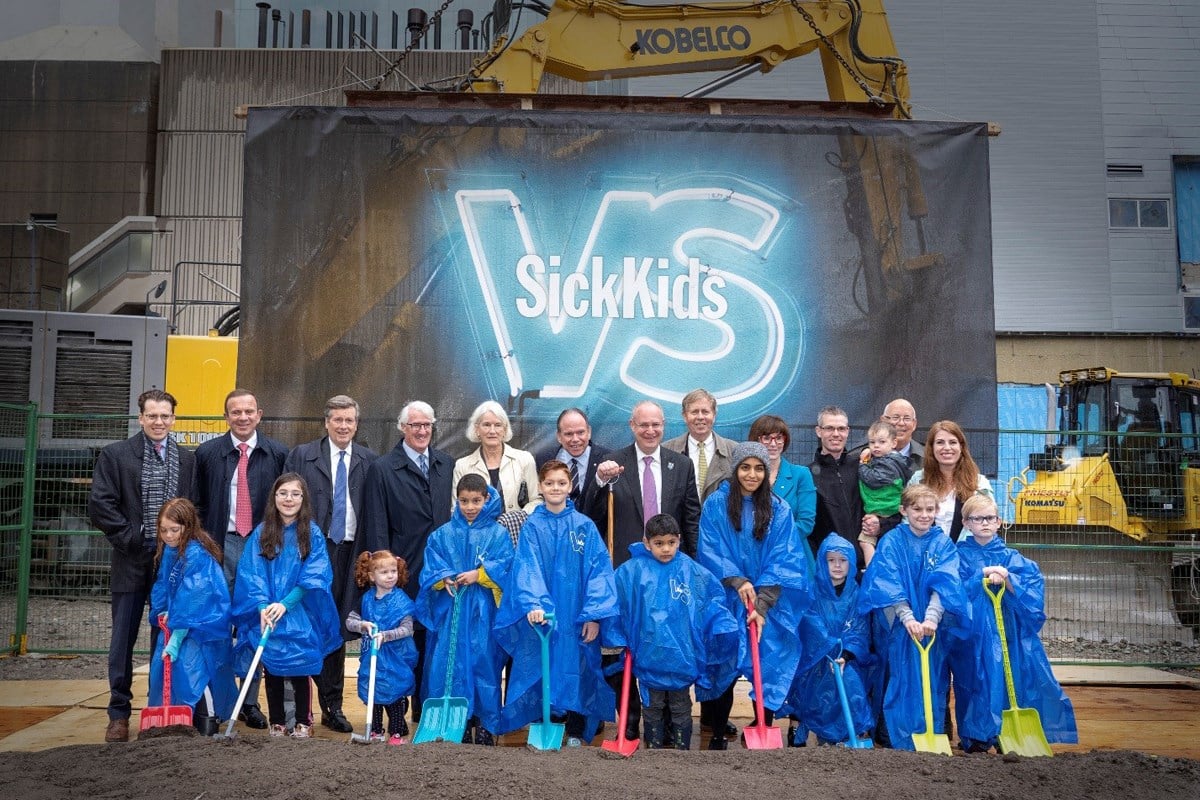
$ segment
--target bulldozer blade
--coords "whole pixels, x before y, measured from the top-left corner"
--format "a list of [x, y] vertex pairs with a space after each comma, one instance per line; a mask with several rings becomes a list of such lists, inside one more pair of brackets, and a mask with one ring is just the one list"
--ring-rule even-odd
[[999, 737], [999, 749], [1004, 753], [1013, 753], [1024, 756], [1035, 757], [1049, 757], [1053, 754], [1045, 735], [1037, 710], [1032, 708], [1015, 708], [1002, 711], [1002, 722]]

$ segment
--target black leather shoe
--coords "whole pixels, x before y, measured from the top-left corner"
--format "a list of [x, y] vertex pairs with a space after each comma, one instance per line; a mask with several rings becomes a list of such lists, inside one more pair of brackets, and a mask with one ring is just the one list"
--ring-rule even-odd
[[325, 727], [340, 733], [353, 733], [353, 725], [347, 720], [342, 711], [339, 709], [322, 714], [321, 724]]
[[726, 739], [735, 738], [738, 734], [738, 729], [734, 724], [727, 722], [725, 726], [724, 734]]
[[254, 729], [266, 729], [268, 726], [268, 722], [257, 705], [244, 705], [237, 718], [248, 727]]
[[707, 749], [711, 751], [723, 751], [728, 749], [728, 741], [723, 737], [713, 736], [709, 741]]
[[219, 731], [219, 722], [216, 717], [205, 715], [197, 715], [194, 719], [193, 724], [200, 735], [210, 737], [216, 735]]

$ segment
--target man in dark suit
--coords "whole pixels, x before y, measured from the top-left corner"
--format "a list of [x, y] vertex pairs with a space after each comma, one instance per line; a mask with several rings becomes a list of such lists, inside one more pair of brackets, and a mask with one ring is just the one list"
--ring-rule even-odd
[[[369, 465], [378, 457], [372, 450], [353, 441], [358, 428], [359, 404], [347, 395], [337, 395], [328, 400], [325, 407], [325, 437], [299, 445], [290, 452], [284, 466], [284, 472], [296, 472], [303, 477], [308, 488], [313, 520], [324, 533], [333, 573], [331, 592], [339, 607], [339, 618], [344, 621], [351, 610], [358, 610], [355, 603], [359, 595], [354, 584], [354, 573], [358, 534], [363, 516], [365, 480]], [[344, 686], [345, 644], [325, 657], [321, 673], [316, 679], [318, 700], [322, 711], [321, 724], [337, 732], [350, 733], [354, 729], [341, 710]], [[358, 635], [350, 632], [342, 625], [344, 640], [357, 639]]]
[[557, 419], [556, 436], [558, 447], [549, 446], [535, 453], [535, 462], [539, 468], [548, 461], [557, 459], [568, 465], [573, 481], [570, 499], [579, 511], [586, 514], [595, 494], [605, 492], [594, 480], [597, 466], [609, 455], [610, 450], [592, 441], [590, 424], [585, 411], [573, 407], [562, 411]]
[[[642, 540], [646, 520], [659, 513], [668, 514], [676, 520], [681, 530], [681, 549], [690, 556], [695, 557], [698, 540], [700, 505], [692, 462], [688, 457], [661, 446], [665, 423], [662, 408], [652, 401], [643, 401], [635, 405], [629, 422], [634, 444], [608, 454], [609, 458], [598, 465], [594, 479], [597, 486], [608, 485], [613, 496], [614, 564], [619, 565], [629, 559], [629, 545]], [[638, 738], [641, 706], [636, 680], [631, 680], [626, 731], [627, 738]], [[603, 533], [608, 520], [606, 491], [598, 491], [593, 495], [588, 512]], [[608, 678], [620, 702], [622, 674], [616, 673]]]
[[[112, 627], [108, 663], [110, 694], [105, 742], [127, 741], [132, 697], [132, 657], [142, 616], [155, 577], [153, 567], [159, 509], [167, 500], [176, 497], [195, 498], [196, 482], [195, 456], [177, 445], [169, 435], [175, 420], [176, 398], [158, 389], [145, 391], [138, 398], [140, 433], [104, 447], [95, 464], [88, 511], [93, 525], [104, 534], [113, 548], [111, 559]], [[151, 647], [157, 629], [151, 621]]]
[[[450, 519], [452, 503], [454, 458], [431, 446], [435, 417], [433, 408], [423, 401], [412, 401], [405, 405], [398, 418], [398, 428], [404, 436], [392, 451], [380, 457], [369, 466], [365, 484], [363, 537], [366, 550], [386, 549], [406, 561], [409, 577], [405, 592], [415, 600], [418, 591], [426, 541], [431, 533]], [[416, 623], [413, 636], [419, 655], [414, 671], [418, 690], [412, 698], [412, 718], [415, 723], [421, 718], [419, 688], [422, 682], [425, 638], [425, 629]]]
[[[225, 418], [229, 428], [228, 433], [203, 443], [196, 449], [198, 509], [203, 526], [223, 551], [223, 570], [232, 597], [238, 564], [248, 536], [262, 520], [274, 482], [283, 473], [288, 447], [256, 431], [263, 414], [253, 393], [239, 388], [229, 393], [225, 400]], [[267, 722], [258, 705], [258, 676], [255, 676], [239, 717], [251, 728], [266, 729]]]

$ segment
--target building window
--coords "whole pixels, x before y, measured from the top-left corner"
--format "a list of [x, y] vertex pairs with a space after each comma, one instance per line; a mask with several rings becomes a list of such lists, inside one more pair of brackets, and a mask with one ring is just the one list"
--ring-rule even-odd
[[1188, 329], [1200, 329], [1200, 295], [1185, 295], [1183, 299], [1184, 301], [1184, 327]]
[[1109, 228], [1124, 229], [1166, 229], [1170, 227], [1169, 200], [1161, 199], [1109, 198]]

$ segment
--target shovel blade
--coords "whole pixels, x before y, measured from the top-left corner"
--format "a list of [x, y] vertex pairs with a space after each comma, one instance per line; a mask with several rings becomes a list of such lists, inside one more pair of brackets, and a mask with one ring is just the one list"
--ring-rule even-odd
[[743, 730], [746, 748], [752, 750], [782, 749], [783, 745], [782, 738], [782, 732], [778, 727], [763, 725], [747, 725]]
[[193, 713], [191, 707], [184, 705], [173, 705], [171, 706], [155, 706], [143, 708], [140, 717], [139, 730], [143, 731], [153, 728], [180, 725], [191, 726], [193, 721]]
[[428, 700], [422, 705], [421, 719], [412, 743], [417, 744], [432, 742], [444, 742], [460, 744], [469, 718], [467, 700], [463, 698], [445, 696]]
[[531, 724], [528, 729], [527, 744], [534, 749], [544, 751], [556, 751], [561, 749], [566, 726], [562, 723], [543, 722]]
[[873, 749], [873, 741], [869, 738], [858, 738], [856, 737], [840, 744], [845, 747], [852, 749]]
[[1002, 723], [999, 738], [999, 748], [1004, 753], [1013, 753], [1029, 757], [1054, 756], [1046, 737], [1037, 710], [1032, 708], [1016, 708], [1002, 711]]
[[601, 745], [604, 750], [615, 752], [626, 758], [631, 756], [638, 748], [640, 740], [619, 738], [614, 740], [605, 740]]
[[938, 734], [933, 732], [919, 733], [912, 733], [914, 749], [919, 752], [924, 752], [940, 754], [949, 756], [953, 755], [948, 736], [945, 734]]

